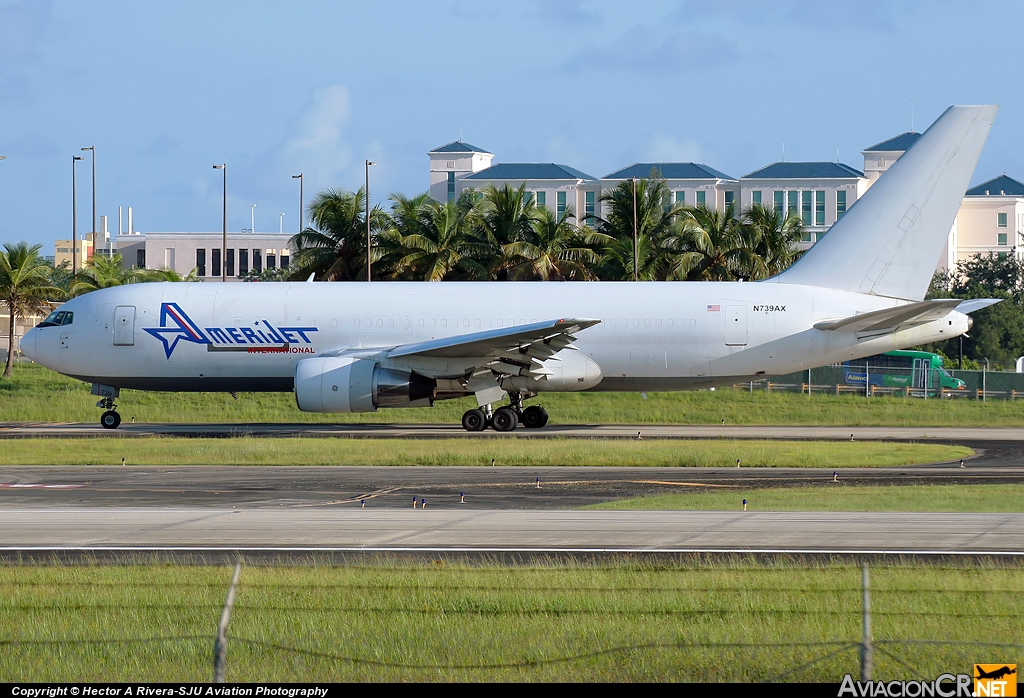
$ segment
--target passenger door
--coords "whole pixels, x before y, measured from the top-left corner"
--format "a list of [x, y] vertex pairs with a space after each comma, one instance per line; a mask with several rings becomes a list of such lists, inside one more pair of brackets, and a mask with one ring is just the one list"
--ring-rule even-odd
[[117, 306], [115, 309], [113, 339], [114, 346], [134, 346], [134, 341], [135, 317], [136, 310], [135, 306]]
[[747, 310], [746, 306], [727, 306], [726, 313], [725, 344], [728, 346], [743, 346], [747, 344]]

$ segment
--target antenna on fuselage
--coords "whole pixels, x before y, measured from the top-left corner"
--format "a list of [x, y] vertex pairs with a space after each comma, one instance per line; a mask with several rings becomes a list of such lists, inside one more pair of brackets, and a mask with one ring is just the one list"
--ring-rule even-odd
[[315, 272], [314, 272], [312, 273], [311, 273], [307, 280], [307, 283], [310, 283], [314, 281]]

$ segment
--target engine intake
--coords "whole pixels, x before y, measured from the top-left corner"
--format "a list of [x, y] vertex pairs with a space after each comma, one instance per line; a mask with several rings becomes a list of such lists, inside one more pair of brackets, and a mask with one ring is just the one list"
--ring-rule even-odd
[[317, 357], [300, 360], [296, 365], [294, 387], [297, 404], [300, 410], [310, 412], [339, 413], [372, 412], [379, 408], [398, 407], [430, 406], [436, 390], [435, 380], [414, 373], [381, 367], [377, 361], [339, 357]]

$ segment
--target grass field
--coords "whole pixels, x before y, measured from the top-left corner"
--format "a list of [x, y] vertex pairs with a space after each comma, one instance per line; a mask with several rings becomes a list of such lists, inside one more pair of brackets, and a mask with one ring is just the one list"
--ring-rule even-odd
[[968, 447], [936, 444], [866, 442], [798, 442], [738, 440], [699, 440], [695, 441], [578, 439], [463, 438], [430, 440], [293, 438], [242, 437], [233, 439], [181, 438], [167, 437], [55, 439], [10, 439], [0, 450], [0, 465], [120, 465], [122, 457], [132, 465], [373, 465], [490, 466], [492, 457], [501, 466], [734, 466], [738, 458], [746, 467], [819, 467], [832, 468], [893, 466], [957, 460], [974, 454]]
[[[721, 389], [711, 392], [650, 393], [645, 401], [638, 393], [602, 393], [546, 394], [537, 401], [548, 408], [553, 423], [628, 423], [721, 424], [786, 424], [871, 426], [1024, 426], [1024, 401], [926, 400], [890, 397], [870, 399], [847, 395], [768, 393]], [[331, 415], [300, 413], [291, 393], [239, 393], [237, 400], [219, 393], [151, 393], [125, 390], [118, 403], [123, 418], [147, 422], [201, 423], [208, 422], [270, 422], [459, 423], [462, 413], [476, 403], [471, 399], [440, 402], [431, 409], [389, 409], [367, 414]], [[13, 379], [0, 380], [0, 421], [33, 422], [96, 422], [100, 413], [87, 385], [33, 364], [17, 364]]]
[[[771, 681], [840, 681], [844, 673], [858, 674], [857, 642], [861, 636], [861, 568], [836, 564], [813, 567], [743, 563], [657, 566], [626, 562], [596, 566], [566, 564], [544, 567], [468, 567], [455, 564], [382, 564], [348, 567], [244, 568], [228, 633], [227, 681]], [[213, 640], [232, 571], [226, 568], [139, 565], [108, 567], [0, 567], [0, 682], [103, 681], [209, 681]], [[974, 661], [1021, 662], [1023, 646], [996, 648], [970, 645], [979, 642], [1020, 643], [1024, 633], [1024, 576], [1020, 567], [945, 568], [910, 564], [871, 568], [875, 679], [934, 677], [944, 671], [969, 673]], [[909, 644], [908, 640], [938, 641], [952, 644]]]
[[864, 511], [887, 512], [971, 512], [1024, 513], [1024, 484], [860, 486], [845, 484], [841, 481], [809, 487], [693, 489], [672, 493], [623, 499], [584, 507], [589, 509], [610, 510], [740, 510], [744, 499], [748, 500], [748, 511]]

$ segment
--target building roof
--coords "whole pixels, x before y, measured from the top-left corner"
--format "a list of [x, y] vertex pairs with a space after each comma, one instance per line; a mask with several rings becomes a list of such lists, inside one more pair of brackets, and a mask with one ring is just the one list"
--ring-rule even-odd
[[846, 179], [864, 177], [863, 172], [842, 163], [830, 162], [777, 162], [747, 174], [742, 179]]
[[1024, 184], [1004, 174], [980, 184], [967, 190], [966, 196], [1024, 196]]
[[667, 179], [722, 179], [733, 180], [736, 179], [722, 172], [703, 164], [687, 162], [679, 163], [636, 163], [607, 175], [603, 179], [629, 179], [633, 177], [644, 178], [650, 177], [652, 170], [658, 170], [662, 178]]
[[895, 151], [902, 152], [908, 150], [920, 138], [922, 134], [913, 131], [909, 132], [905, 132], [889, 139], [883, 141], [867, 148], [862, 152], [882, 151], [886, 151], [890, 152]]
[[568, 166], [552, 163], [500, 163], [466, 176], [464, 179], [495, 180], [559, 180], [572, 179], [595, 180], [594, 177]]
[[492, 154], [485, 150], [470, 144], [464, 142], [460, 140], [456, 140], [447, 144], [440, 146], [429, 151], [429, 153], [479, 153]]

